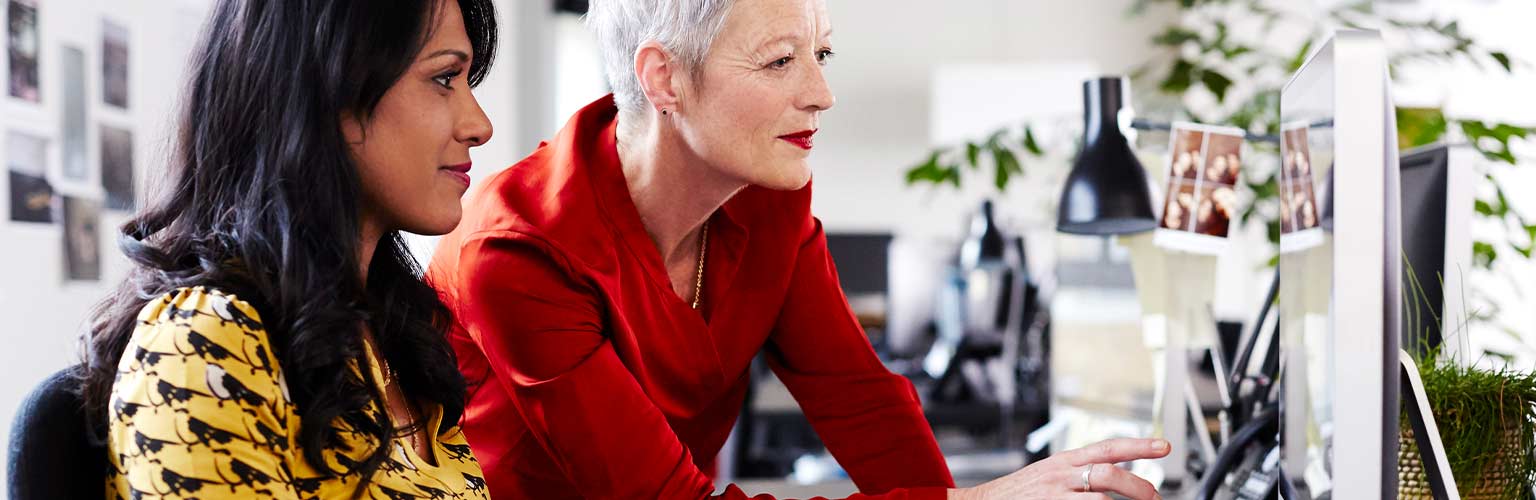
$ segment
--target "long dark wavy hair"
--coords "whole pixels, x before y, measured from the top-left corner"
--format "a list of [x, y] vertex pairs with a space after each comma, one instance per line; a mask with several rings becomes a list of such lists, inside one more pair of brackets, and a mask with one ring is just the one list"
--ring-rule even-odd
[[[360, 275], [359, 178], [340, 125], [344, 114], [367, 120], [386, 92], [410, 66], [431, 34], [442, 0], [222, 0], [216, 3], [192, 62], [164, 187], [121, 230], [120, 247], [135, 266], [120, 287], [97, 307], [84, 340], [81, 395], [98, 433], [104, 428], [116, 369], [144, 305], [180, 287], [207, 286], [235, 293], [257, 307], [303, 423], [298, 439], [308, 463], [330, 474], [362, 473], [358, 494], [385, 457], [393, 430], [383, 412], [365, 412], [368, 405], [386, 408], [374, 387], [364, 360], [363, 325], [368, 325], [406, 394], [444, 407], [442, 432], [456, 425], [463, 412], [466, 386], [445, 336], [453, 318], [428, 284], [397, 231], [387, 233], [377, 245], [364, 283]], [[474, 56], [466, 79], [472, 87], [482, 81], [493, 58], [497, 32], [492, 0], [457, 0]], [[331, 426], [341, 420], [380, 443], [355, 470], [331, 470], [320, 452], [342, 446]]]

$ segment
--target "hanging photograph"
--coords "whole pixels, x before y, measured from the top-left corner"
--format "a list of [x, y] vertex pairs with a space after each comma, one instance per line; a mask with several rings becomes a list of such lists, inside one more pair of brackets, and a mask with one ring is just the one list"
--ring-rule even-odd
[[20, 222], [53, 223], [54, 192], [46, 177], [47, 145], [46, 139], [14, 131], [7, 134], [6, 141], [6, 159], [10, 190], [10, 220]]
[[85, 56], [81, 50], [75, 47], [63, 46], [61, 52], [63, 101], [61, 121], [62, 125], [62, 168], [63, 178], [72, 181], [86, 182], [90, 180], [87, 152], [87, 112]]
[[1154, 243], [1161, 247], [1193, 253], [1218, 254], [1225, 248], [1233, 220], [1239, 212], [1239, 201], [1236, 188], [1242, 165], [1242, 148], [1246, 137], [1241, 129], [1180, 122], [1172, 126], [1169, 164], [1166, 170], [1167, 185], [1159, 229], [1154, 236]]
[[64, 224], [65, 274], [67, 279], [73, 281], [95, 281], [100, 279], [101, 259], [99, 231], [100, 219], [100, 202], [93, 200], [65, 196], [63, 206]]
[[37, 4], [35, 0], [7, 0], [7, 17], [8, 21], [7, 38], [9, 75], [8, 92], [10, 96], [27, 101], [40, 102], [39, 79], [39, 62], [40, 42]]
[[102, 87], [104, 103], [123, 109], [128, 109], [129, 95], [129, 62], [128, 29], [123, 26], [104, 19], [102, 30], [103, 35], [102, 56]]
[[106, 208], [110, 210], [132, 211], [135, 206], [135, 188], [133, 164], [133, 150], [132, 133], [128, 130], [110, 126], [102, 126], [100, 130], [100, 142], [102, 177], [102, 183], [106, 193]]

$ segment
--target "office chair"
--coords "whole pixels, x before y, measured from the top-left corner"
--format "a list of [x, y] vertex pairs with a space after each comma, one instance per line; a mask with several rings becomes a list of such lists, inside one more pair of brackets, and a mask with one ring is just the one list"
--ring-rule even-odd
[[77, 389], [81, 366], [75, 365], [54, 373], [35, 388], [20, 404], [10, 433], [8, 465], [8, 497], [13, 500], [74, 499], [104, 498], [107, 459], [105, 443], [92, 438], [94, 432], [89, 428]]

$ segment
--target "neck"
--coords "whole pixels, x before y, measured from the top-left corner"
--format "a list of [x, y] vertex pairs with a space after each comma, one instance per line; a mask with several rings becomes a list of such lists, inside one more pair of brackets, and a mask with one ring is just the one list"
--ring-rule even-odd
[[372, 259], [384, 232], [383, 227], [370, 217], [364, 216], [359, 229], [360, 239], [358, 247], [359, 255], [359, 269], [360, 283], [365, 289], [368, 282], [368, 274]]
[[643, 129], [621, 134], [618, 138], [618, 153], [629, 192], [646, 230], [667, 266], [695, 261], [699, 230], [711, 214], [742, 189], [746, 187], [746, 183], [720, 172], [700, 159], [670, 127], [652, 117], [638, 117], [649, 121]]

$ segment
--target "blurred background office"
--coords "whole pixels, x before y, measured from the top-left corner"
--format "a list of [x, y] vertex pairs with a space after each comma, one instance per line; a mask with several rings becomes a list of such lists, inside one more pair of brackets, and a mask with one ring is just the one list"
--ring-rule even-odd
[[[836, 57], [825, 71], [838, 105], [822, 116], [816, 150], [814, 211], [825, 224], [845, 289], [877, 348], [895, 371], [913, 377], [958, 480], [969, 484], [1015, 469], [1056, 446], [1155, 432], [1159, 335], [1146, 325], [1128, 246], [1116, 238], [1058, 233], [1058, 203], [1084, 133], [1084, 83], [1105, 75], [1128, 76], [1120, 122], [1153, 184], [1159, 187], [1173, 158], [1164, 124], [1183, 120], [1238, 127], [1260, 137], [1278, 126], [1278, 89], [1295, 67], [1280, 60], [1299, 62], [1330, 28], [1382, 28], [1394, 61], [1392, 92], [1402, 128], [1437, 142], [1475, 146], [1475, 213], [1469, 222], [1475, 247], [1462, 285], [1444, 294], [1465, 296], [1455, 328], [1482, 363], [1536, 369], [1536, 146], [1536, 74], [1536, 39], [1528, 31], [1536, 3], [1519, 0], [1272, 1], [1128, 0], [828, 0]], [[24, 395], [43, 378], [74, 361], [88, 308], [123, 277], [128, 263], [115, 248], [116, 229], [159, 179], [190, 52], [212, 0], [2, 0], [0, 151], [8, 172], [0, 186], [8, 201], [0, 204], [0, 368], [0, 422], [9, 423]], [[497, 131], [496, 139], [473, 152], [477, 181], [526, 155], [580, 107], [607, 93], [595, 40], [582, 25], [583, 0], [500, 0], [501, 44], [497, 65], [476, 93]], [[1277, 248], [1272, 239], [1274, 149], [1247, 146], [1244, 177], [1237, 190], [1248, 217], [1236, 218], [1209, 274], [1189, 282], [1210, 284], [1209, 320], [1218, 338], [1193, 368], [1229, 361], [1269, 290]], [[853, 489], [816, 441], [788, 394], [765, 371], [760, 373], [738, 429], [722, 456], [719, 475], [776, 495], [845, 494]], [[974, 279], [984, 260], [1002, 266], [987, 284]], [[413, 243], [423, 264], [430, 259], [431, 238]], [[996, 338], [975, 337], [970, 326], [988, 322]], [[990, 304], [988, 320], [978, 320], [977, 303]]]

